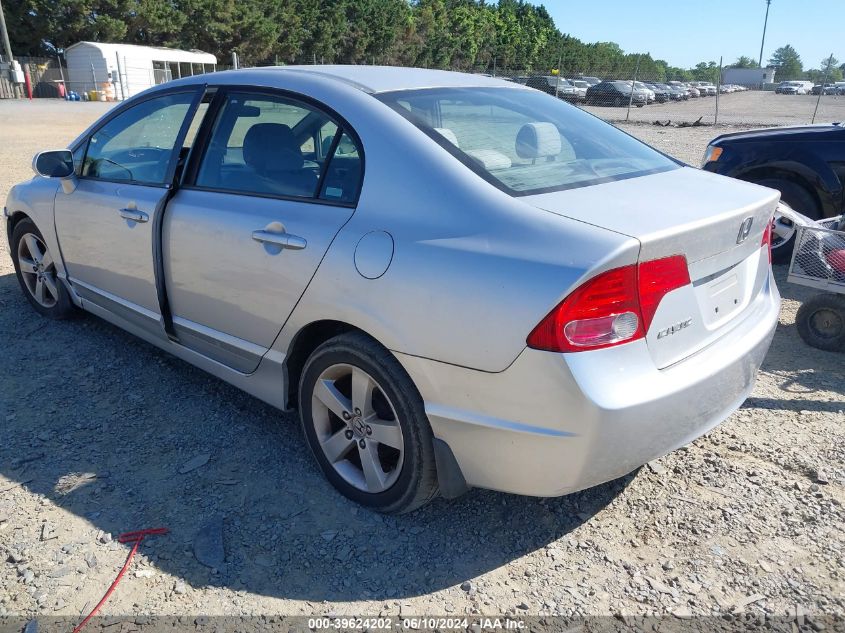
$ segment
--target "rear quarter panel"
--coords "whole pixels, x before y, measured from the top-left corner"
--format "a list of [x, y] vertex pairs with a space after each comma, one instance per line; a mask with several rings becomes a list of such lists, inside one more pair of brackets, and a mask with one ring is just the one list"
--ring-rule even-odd
[[[340, 231], [278, 341], [276, 347], [282, 351], [301, 328], [316, 320], [335, 319], [359, 327], [394, 351], [490, 372], [504, 371], [519, 354], [531, 329], [591, 270], [598, 271], [636, 261], [639, 246], [635, 239], [543, 211], [505, 194], [481, 179], [402, 117], [373, 99], [371, 117], [356, 126], [366, 151], [366, 171], [358, 209], [344, 228]], [[387, 271], [376, 279], [365, 279], [356, 270], [354, 259], [358, 241], [370, 231], [386, 231], [394, 240], [394, 255]]]

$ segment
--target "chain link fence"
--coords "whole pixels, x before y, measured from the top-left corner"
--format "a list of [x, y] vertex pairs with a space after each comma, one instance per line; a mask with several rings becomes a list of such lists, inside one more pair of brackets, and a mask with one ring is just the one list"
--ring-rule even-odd
[[529, 86], [556, 96], [611, 122], [629, 122], [681, 127], [719, 124], [750, 127], [792, 125], [845, 121], [845, 85], [815, 86], [808, 82], [789, 82], [792, 86], [782, 91], [780, 84], [756, 85], [725, 84], [717, 68], [713, 80], [684, 81], [654, 74], [633, 72], [627, 77], [623, 74], [596, 70], [591, 73], [541, 74], [522, 72], [496, 73], [500, 78]]
[[[496, 68], [493, 64], [487, 67], [461, 71], [493, 76], [544, 91], [608, 121], [683, 127], [721, 124], [737, 127], [781, 126], [845, 121], [845, 83], [813, 86], [810, 82], [793, 82], [793, 88], [780, 90], [780, 84], [732, 84], [724, 82], [722, 68], [716, 67], [706, 68], [707, 79], [689, 80], [641, 70], [638, 65], [624, 71], [617, 67], [578, 69], [567, 69], [564, 63], [560, 73]], [[198, 64], [171, 64], [161, 68], [120, 64], [118, 70], [106, 73], [92, 69], [72, 81], [66, 67], [60, 66], [57, 59], [40, 58], [26, 61], [33, 85], [33, 97], [60, 98], [70, 95], [81, 100], [120, 101], [149, 87], [179, 78], [210, 71], [211, 67]], [[26, 96], [21, 90], [17, 95], [7, 89], [2, 97]], [[216, 66], [216, 71], [227, 70], [226, 66]]]

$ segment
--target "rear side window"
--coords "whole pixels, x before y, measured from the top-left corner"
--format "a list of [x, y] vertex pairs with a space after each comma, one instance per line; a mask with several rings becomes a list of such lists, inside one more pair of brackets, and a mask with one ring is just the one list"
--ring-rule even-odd
[[646, 175], [677, 168], [678, 163], [595, 117], [539, 91], [504, 88], [441, 88], [385, 93], [376, 96], [419, 127], [458, 158], [469, 168], [493, 184], [513, 195], [526, 195], [554, 191]]
[[[228, 94], [218, 117], [197, 173], [195, 185], [199, 187], [248, 194], [310, 199], [321, 198], [345, 203], [356, 201], [359, 183], [345, 184], [340, 174], [355, 169], [351, 162], [356, 163], [360, 174], [360, 160], [353, 142], [354, 161], [341, 161], [343, 157], [337, 154], [342, 144], [334, 141], [339, 132], [342, 138], [349, 138], [328, 114], [308, 104], [280, 96], [232, 92]], [[335, 184], [328, 188], [330, 179]]]
[[361, 168], [362, 164], [357, 146], [352, 138], [347, 133], [343, 133], [340, 138], [335, 148], [333, 156], [328, 166], [320, 194], [321, 199], [329, 201], [338, 201], [348, 203], [354, 202], [357, 197], [359, 185], [361, 178]]

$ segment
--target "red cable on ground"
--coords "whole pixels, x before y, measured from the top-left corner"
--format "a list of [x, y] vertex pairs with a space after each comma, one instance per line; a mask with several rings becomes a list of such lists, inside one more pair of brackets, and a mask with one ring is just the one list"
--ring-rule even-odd
[[134, 544], [122, 568], [113, 582], [103, 597], [89, 614], [73, 629], [72, 633], [77, 633], [90, 621], [112, 594], [125, 573], [129, 567], [141, 543], [146, 536], [167, 534], [169, 530], [166, 528], [153, 528], [132, 532], [128, 532], [120, 535], [117, 540], [121, 543], [128, 543], [133, 542]]

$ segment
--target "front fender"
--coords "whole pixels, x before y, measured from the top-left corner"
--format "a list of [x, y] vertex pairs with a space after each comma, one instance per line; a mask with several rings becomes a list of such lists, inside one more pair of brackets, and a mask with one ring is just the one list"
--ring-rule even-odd
[[7, 219], [7, 237], [11, 247], [12, 229], [13, 225], [22, 214], [28, 217], [34, 222], [41, 233], [50, 252], [59, 255], [54, 257], [57, 275], [62, 279], [67, 279], [66, 271], [63, 263], [54, 221], [54, 205], [56, 195], [67, 195], [60, 192], [60, 180], [36, 176], [30, 180], [13, 186], [8, 195], [5, 206], [5, 212]]

